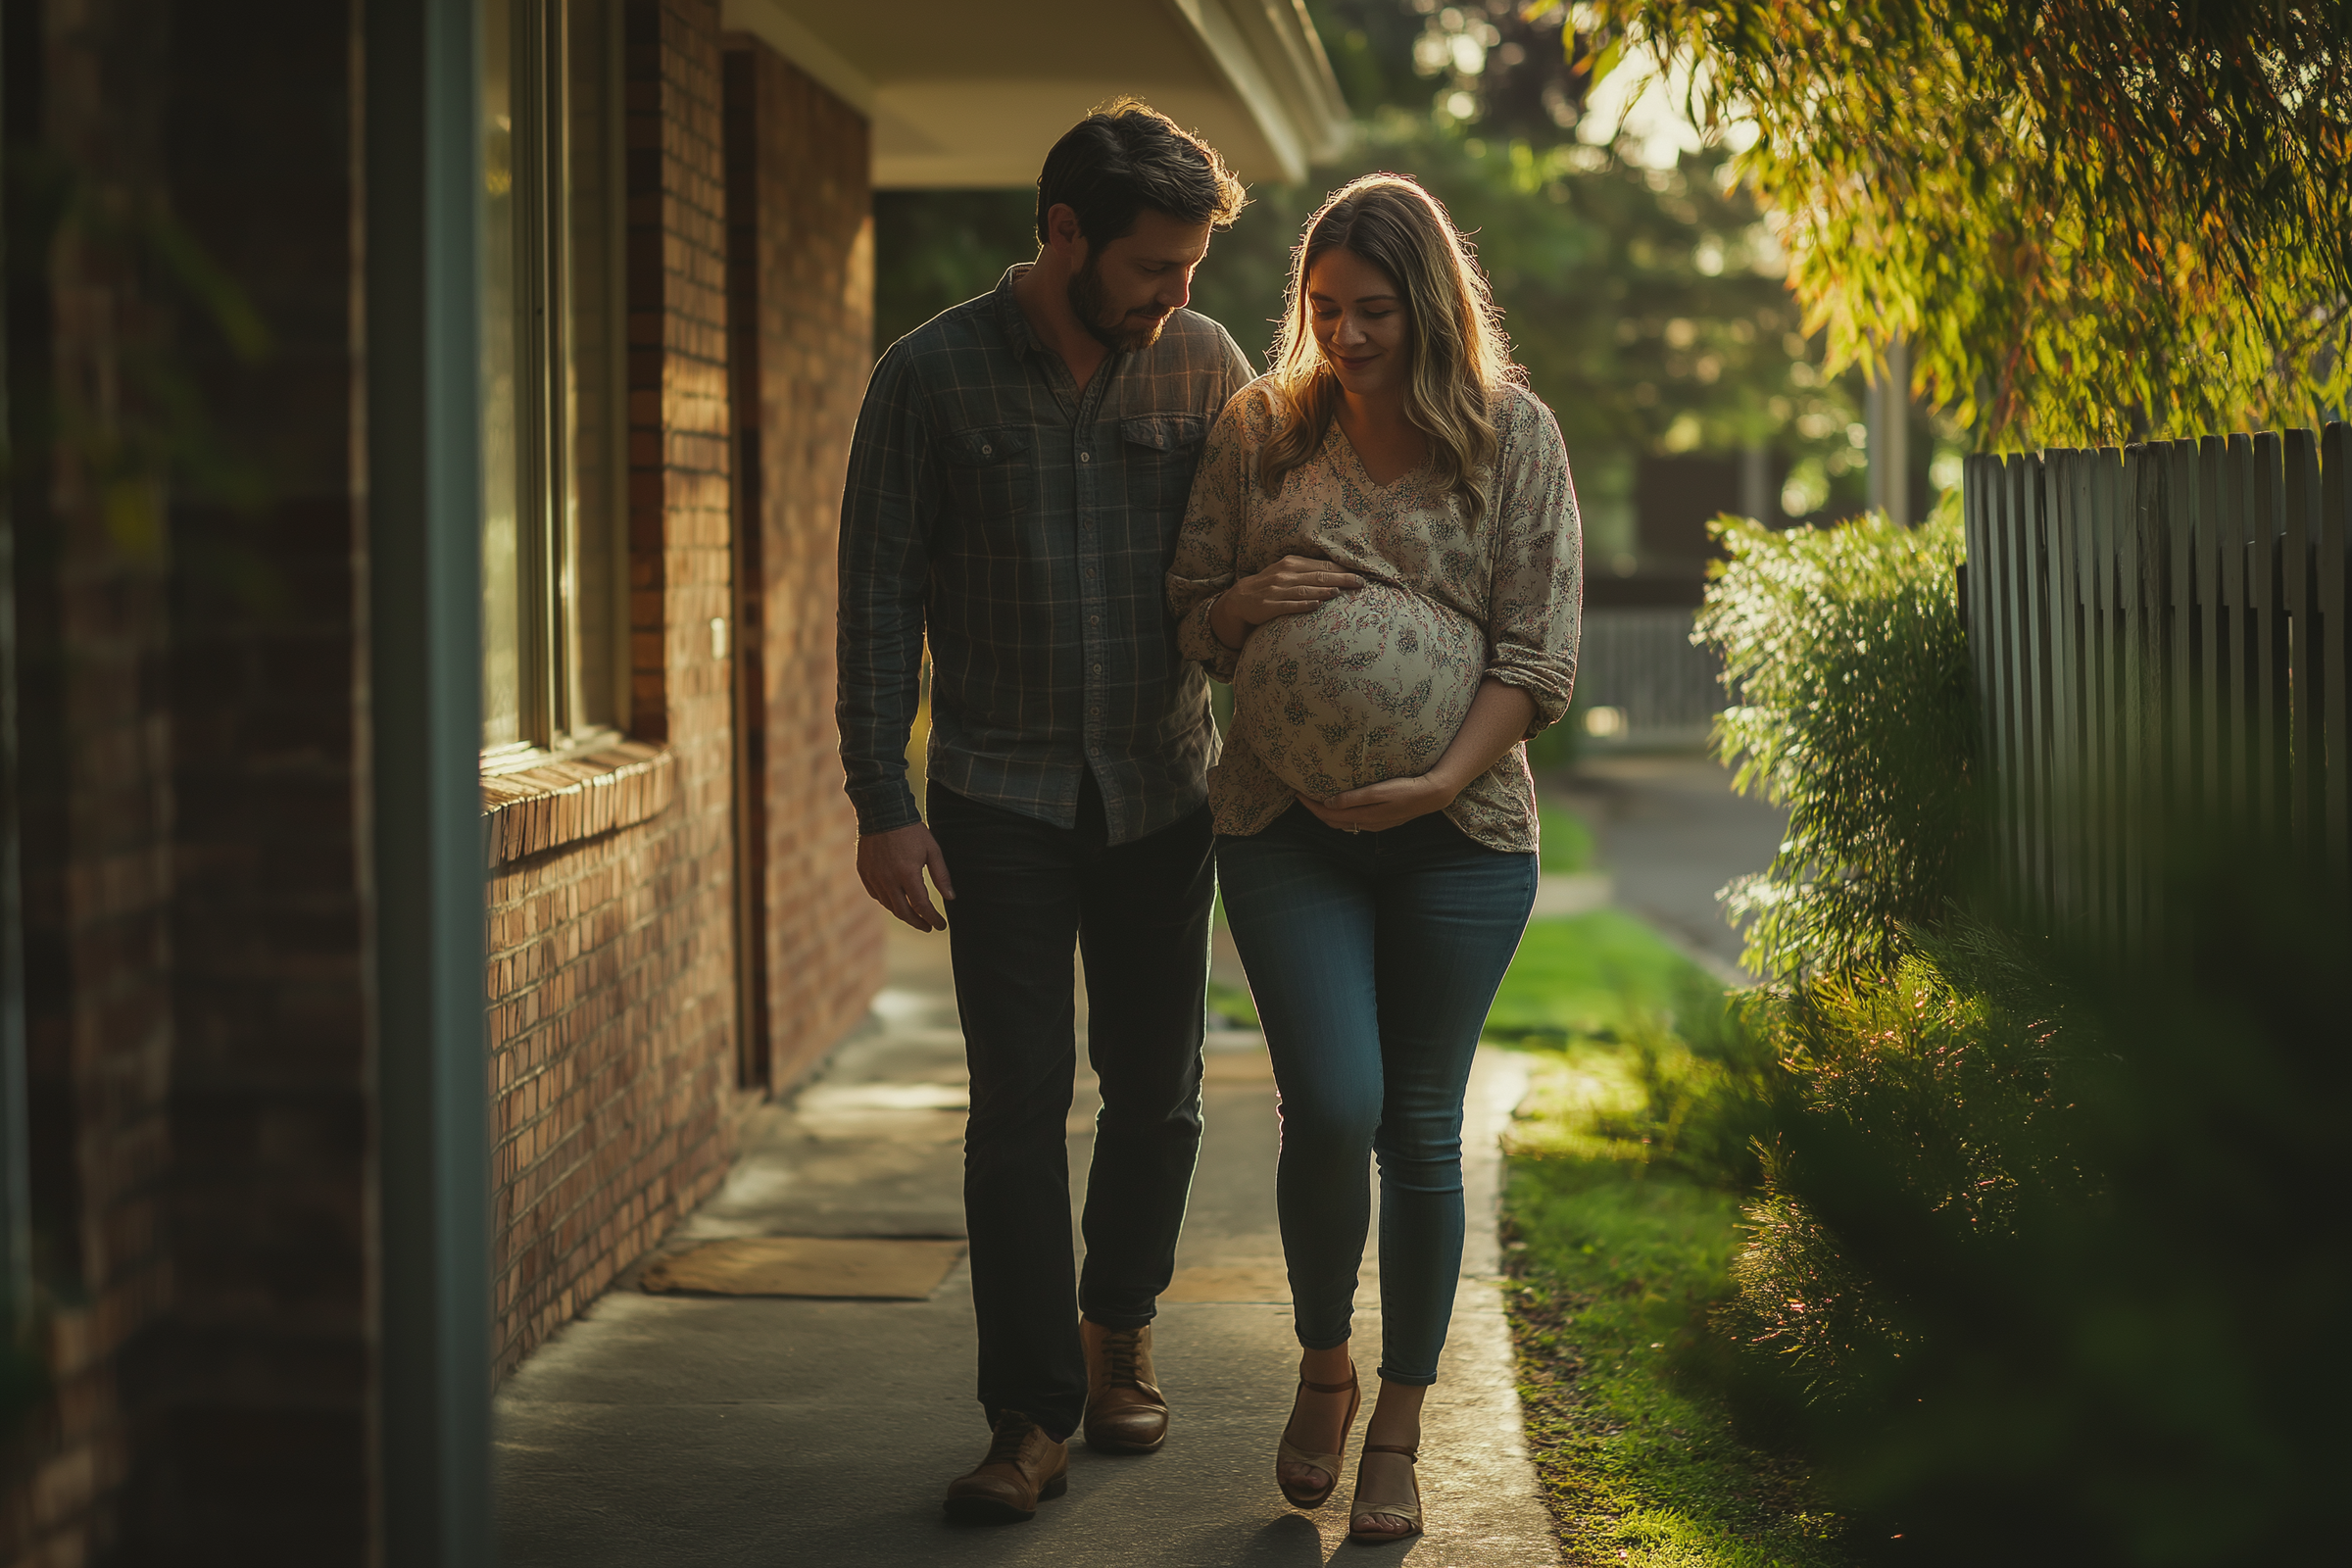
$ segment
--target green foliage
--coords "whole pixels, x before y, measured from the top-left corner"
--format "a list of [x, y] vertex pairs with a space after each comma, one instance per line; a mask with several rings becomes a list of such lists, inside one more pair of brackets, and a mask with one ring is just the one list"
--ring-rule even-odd
[[[2064, 1191], [2083, 1194], [2085, 1177], [2072, 1151], [2071, 1090], [2080, 1083], [2066, 1052], [2085, 1050], [2084, 1028], [2062, 1029], [2066, 1003], [1995, 931], [1964, 922], [1948, 937], [1903, 957], [1890, 975], [1865, 971], [1825, 977], [1793, 992], [1751, 992], [1743, 1003], [1743, 1022], [1786, 1070], [1770, 1086], [1780, 1128], [1833, 1121], [1877, 1157], [1909, 1200], [1964, 1233], [1994, 1234], [2014, 1229], [2019, 1205]], [[1751, 1238], [1734, 1270], [1740, 1294], [1720, 1326], [1743, 1344], [1788, 1359], [1791, 1372], [1816, 1394], [1837, 1396], [1841, 1370], [1856, 1358], [1898, 1355], [1905, 1341], [1883, 1290], [1844, 1256], [1835, 1236], [1795, 1191], [1783, 1141], [1764, 1145], [1762, 1194], [1746, 1212]]]
[[875, 235], [875, 336], [877, 349], [885, 348], [944, 310], [993, 289], [1007, 267], [1033, 260], [1037, 253], [1034, 188], [1003, 190], [881, 191], [873, 196]]
[[[2352, 1252], [2339, 1210], [2341, 1127], [2352, 1113], [2352, 1062], [2341, 1050], [2340, 961], [2352, 943], [2342, 893], [2241, 843], [2222, 845], [2168, 889], [2168, 906], [2193, 911], [2193, 930], [2168, 951], [2123, 961], [2087, 957], [2048, 939], [2013, 946], [1965, 930], [1885, 979], [1857, 978], [1790, 1002], [1778, 1028], [1802, 1083], [1776, 1106], [1772, 1181], [1764, 1227], [1736, 1270], [1746, 1291], [1727, 1324], [1776, 1329], [1798, 1379], [1755, 1378], [1740, 1396], [1810, 1450], [1834, 1495], [1900, 1538], [1900, 1561], [2177, 1568], [2325, 1560], [2341, 1547], [2335, 1498], [2352, 1458], [2343, 1416], [2352, 1371], [2338, 1345]], [[1820, 1310], [1838, 1326], [1795, 1325]]]
[[1735, 786], [1790, 808], [1789, 832], [1769, 869], [1731, 885], [1729, 909], [1747, 923], [1744, 961], [1756, 971], [1781, 975], [1888, 964], [1905, 950], [1907, 929], [1936, 920], [1953, 893], [1966, 839], [1974, 742], [1974, 710], [1956, 577], [1963, 538], [1955, 493], [1930, 522], [1908, 531], [1875, 514], [1832, 528], [1773, 532], [1740, 519], [1723, 518], [1715, 529], [1730, 559], [1715, 564], [1697, 629], [1725, 660], [1727, 680], [1740, 700], [1716, 718], [1714, 749], [1736, 771]]
[[1267, 352], [1281, 315], [1291, 253], [1325, 192], [1360, 172], [1385, 170], [1412, 174], [1436, 194], [1476, 246], [1532, 386], [1556, 413], [1573, 458], [1779, 443], [1793, 461], [1809, 456], [1851, 467], [1846, 428], [1857, 416], [1853, 390], [1821, 376], [1753, 207], [1723, 187], [1720, 155], [1689, 158], [1680, 170], [1642, 170], [1594, 146], [1488, 140], [1392, 110], [1365, 122], [1359, 146], [1305, 186], [1259, 186], [1233, 230], [1217, 238], [1196, 279], [1194, 305], [1226, 324], [1249, 354]]
[[2094, 444], [2157, 434], [2309, 420], [2315, 408], [2343, 406], [2352, 385], [2352, 7], [2340, 0], [2227, 5], [2062, 0], [1597, 0], [1595, 44], [1698, 62], [1690, 77], [1694, 116], [1719, 130], [1746, 122], [1758, 132], [1740, 167], [1777, 219], [1810, 328], [1827, 329], [1832, 368], [1871, 361], [1890, 336], [1911, 340], [1916, 387], [1973, 426], [1980, 444]]
[[1507, 0], [1460, 6], [1422, 5], [1415, 0], [1309, 0], [1309, 9], [1348, 101], [1361, 116], [1394, 107], [1482, 134], [1545, 143], [1576, 124], [1593, 70], [1562, 41], [1563, 14]]

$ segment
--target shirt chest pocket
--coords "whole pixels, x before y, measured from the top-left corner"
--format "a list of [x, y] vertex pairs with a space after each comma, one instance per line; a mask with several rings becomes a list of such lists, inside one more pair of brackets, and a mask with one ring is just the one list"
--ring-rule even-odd
[[948, 490], [954, 514], [967, 523], [981, 525], [988, 535], [1000, 541], [1010, 538], [1034, 504], [1034, 477], [1030, 431], [1016, 426], [997, 426], [956, 432], [945, 444]]
[[1171, 413], [1133, 416], [1120, 421], [1128, 503], [1140, 519], [1161, 525], [1170, 540], [1184, 513], [1207, 421], [1199, 415]]

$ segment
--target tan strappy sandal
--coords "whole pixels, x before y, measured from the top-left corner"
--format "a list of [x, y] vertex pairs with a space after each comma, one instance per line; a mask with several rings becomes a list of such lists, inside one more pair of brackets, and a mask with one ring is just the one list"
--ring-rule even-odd
[[[1398, 1502], [1367, 1498], [1363, 1488], [1362, 1457], [1375, 1453], [1400, 1454], [1410, 1463], [1417, 1464], [1417, 1448], [1402, 1446], [1366, 1444], [1360, 1456], [1357, 1488], [1350, 1509], [1351, 1526], [1348, 1539], [1356, 1544], [1379, 1545], [1412, 1539], [1424, 1533], [1417, 1482], [1410, 1502]], [[1360, 1530], [1353, 1527], [1353, 1521], [1367, 1515], [1380, 1515], [1405, 1520], [1410, 1528], [1402, 1531]]]
[[[1308, 1453], [1297, 1447], [1288, 1441], [1287, 1432], [1278, 1447], [1276, 1479], [1279, 1488], [1288, 1501], [1298, 1508], [1310, 1510], [1321, 1506], [1336, 1489], [1341, 1468], [1345, 1461], [1344, 1451], [1325, 1454]], [[1325, 1395], [1349, 1394], [1350, 1401], [1339, 1445], [1343, 1451], [1360, 1404], [1360, 1384], [1351, 1367], [1351, 1376], [1346, 1383], [1322, 1384], [1300, 1378], [1299, 1385], [1308, 1391]], [[1320, 1491], [1310, 1494], [1296, 1492], [1282, 1478], [1279, 1467], [1287, 1463], [1321, 1469], [1330, 1479]]]

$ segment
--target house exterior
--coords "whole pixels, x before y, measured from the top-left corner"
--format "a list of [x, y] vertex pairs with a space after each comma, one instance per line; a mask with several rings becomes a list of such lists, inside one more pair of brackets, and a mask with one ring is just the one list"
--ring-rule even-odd
[[0, 1562], [30, 1564], [486, 1562], [488, 1393], [721, 1179], [744, 1112], [789, 1087], [862, 1018], [880, 978], [882, 918], [858, 888], [831, 724], [834, 528], [851, 428], [871, 362], [873, 187], [1027, 184], [1052, 138], [1099, 100], [1136, 91], [1203, 132], [1251, 179], [1298, 177], [1345, 135], [1346, 115], [1299, 0], [1089, 0], [838, 7], [789, 0], [413, 0], [413, 4], [12, 0], [0, 4], [0, 119], [8, 143], [5, 348], [9, 444], [0, 625], [0, 1274], [17, 1333], [0, 1363]]

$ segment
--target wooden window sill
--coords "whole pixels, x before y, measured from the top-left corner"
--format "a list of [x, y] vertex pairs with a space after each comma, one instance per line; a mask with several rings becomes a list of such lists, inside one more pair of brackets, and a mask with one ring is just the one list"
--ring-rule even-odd
[[673, 757], [665, 747], [637, 742], [617, 741], [600, 748], [487, 773], [482, 777], [483, 840], [488, 869], [650, 819], [668, 808], [674, 792]]

